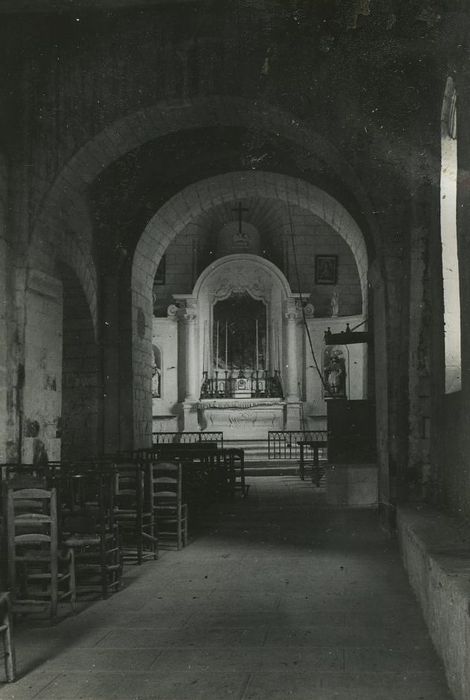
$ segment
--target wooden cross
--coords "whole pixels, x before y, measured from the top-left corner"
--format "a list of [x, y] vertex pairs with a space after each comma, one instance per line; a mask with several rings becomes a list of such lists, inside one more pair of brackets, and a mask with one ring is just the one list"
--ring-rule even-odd
[[242, 216], [243, 212], [247, 212], [250, 210], [247, 208], [243, 207], [241, 202], [240, 201], [237, 207], [238, 208], [232, 209], [233, 212], [238, 213], [239, 231], [240, 238], [241, 237], [243, 237], [242, 228]]

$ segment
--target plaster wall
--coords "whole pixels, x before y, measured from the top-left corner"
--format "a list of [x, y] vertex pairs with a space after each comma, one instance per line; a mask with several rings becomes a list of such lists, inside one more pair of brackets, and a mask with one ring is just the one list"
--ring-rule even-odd
[[152, 398], [153, 432], [175, 432], [178, 428], [177, 420], [178, 414], [177, 404], [178, 400], [178, 323], [176, 318], [153, 318], [153, 330], [152, 343], [161, 350], [161, 398]]
[[0, 344], [0, 462], [8, 461], [14, 456], [8, 452], [14, 440], [15, 433], [14, 428], [15, 419], [14, 402], [14, 397], [17, 392], [14, 389], [14, 377], [16, 373], [11, 371], [11, 356], [13, 347], [9, 347], [10, 330], [14, 309], [11, 280], [12, 272], [12, 254], [7, 227], [8, 185], [6, 161], [0, 153], [0, 299], [4, 300], [0, 305], [0, 336], [3, 340]]
[[39, 439], [43, 441], [50, 460], [60, 460], [60, 441], [57, 437], [62, 407], [62, 283], [57, 279], [36, 271], [31, 271], [28, 282], [25, 340], [25, 383], [23, 401], [23, 426], [24, 436], [22, 460], [31, 463], [33, 455], [34, 430], [32, 425], [34, 420], [39, 423]]

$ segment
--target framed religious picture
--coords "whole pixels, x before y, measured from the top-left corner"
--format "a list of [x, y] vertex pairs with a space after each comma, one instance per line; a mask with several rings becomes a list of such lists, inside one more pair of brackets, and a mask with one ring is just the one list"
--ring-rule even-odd
[[338, 255], [315, 255], [315, 284], [335, 285], [337, 283], [338, 273]]
[[157, 270], [154, 281], [154, 285], [165, 285], [166, 281], [166, 257], [167, 256], [163, 255], [159, 264]]

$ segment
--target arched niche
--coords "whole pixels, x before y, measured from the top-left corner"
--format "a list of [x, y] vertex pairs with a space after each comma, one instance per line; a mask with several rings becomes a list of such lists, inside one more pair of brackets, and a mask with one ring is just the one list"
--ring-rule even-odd
[[[283, 321], [286, 304], [290, 301], [295, 302], [299, 295], [293, 294], [285, 276], [273, 263], [261, 257], [250, 254], [232, 254], [219, 259], [203, 271], [196, 283], [191, 295], [175, 295], [176, 301], [192, 306], [197, 316], [198, 331], [197, 345], [198, 349], [197, 376], [201, 377], [205, 370], [212, 376], [214, 368], [213, 350], [214, 346], [214, 308], [217, 303], [228, 299], [235, 294], [247, 294], [254, 300], [262, 302], [266, 309], [266, 339], [267, 369], [272, 372], [281, 368], [284, 349]], [[255, 337], [255, 328], [252, 335]]]

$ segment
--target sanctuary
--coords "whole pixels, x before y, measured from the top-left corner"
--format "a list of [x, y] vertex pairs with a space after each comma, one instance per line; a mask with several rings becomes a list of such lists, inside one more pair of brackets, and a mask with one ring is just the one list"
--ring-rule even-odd
[[[329, 231], [331, 255], [314, 256], [319, 241], [318, 224], [309, 237], [300, 237], [298, 231], [284, 241], [284, 264], [275, 264], [274, 244], [263, 246], [258, 228], [241, 218], [241, 211], [249, 208], [238, 205], [239, 221], [226, 221], [216, 234], [212, 254], [188, 292], [173, 292], [164, 318], [158, 311], [158, 303], [173, 287], [170, 279], [169, 260], [178, 261], [179, 248], [183, 247], [184, 236], [170, 245], [165, 260], [165, 279], [154, 286], [156, 314], [153, 323], [154, 380], [153, 387], [153, 431], [223, 431], [225, 441], [242, 443], [265, 440], [269, 430], [326, 429], [326, 403], [339, 398], [362, 399], [367, 397], [367, 344], [325, 344], [325, 332], [335, 333], [366, 324], [359, 272], [352, 251], [334, 230]], [[341, 314], [342, 299], [349, 293], [353, 299], [344, 300], [345, 309], [356, 313]], [[288, 244], [291, 249], [290, 262], [286, 261]], [[294, 282], [294, 292], [288, 278], [289, 272]], [[336, 255], [339, 246], [343, 256]]]

